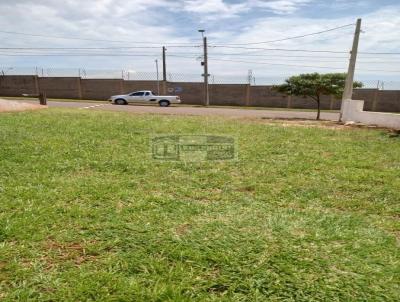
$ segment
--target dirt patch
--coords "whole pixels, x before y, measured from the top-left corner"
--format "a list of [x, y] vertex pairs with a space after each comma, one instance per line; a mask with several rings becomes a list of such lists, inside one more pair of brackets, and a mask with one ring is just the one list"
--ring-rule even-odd
[[176, 227], [175, 232], [177, 235], [181, 236], [185, 234], [189, 231], [191, 226], [189, 225], [191, 224], [184, 223], [186, 224], [182, 224]]
[[272, 118], [262, 117], [260, 118], [242, 118], [241, 120], [245, 122], [253, 122], [265, 124], [270, 125], [276, 125], [284, 127], [308, 127], [326, 128], [342, 130], [351, 128], [350, 126], [346, 126], [340, 123], [335, 121], [325, 120], [318, 120], [320, 121], [308, 119], [294, 118]]
[[43, 246], [44, 252], [41, 259], [45, 264], [46, 269], [52, 269], [59, 264], [68, 261], [78, 266], [83, 263], [89, 261], [95, 261], [97, 255], [92, 254], [86, 250], [87, 248], [96, 243], [94, 242], [75, 242], [61, 243], [56, 241], [52, 239], [48, 239]]
[[245, 122], [250, 122], [248, 121], [270, 125], [278, 125], [284, 127], [300, 127], [311, 128], [309, 127], [318, 128], [323, 128], [327, 129], [340, 130], [369, 129], [382, 130], [389, 133], [390, 137], [400, 137], [400, 130], [396, 130], [388, 128], [376, 126], [377, 125], [370, 125], [359, 123], [353, 123], [345, 124], [337, 121], [323, 120], [316, 120], [297, 118], [271, 118], [264, 117], [260, 118], [245, 118], [239, 119]]
[[18, 111], [35, 110], [40, 109], [47, 108], [47, 106], [36, 104], [27, 103], [19, 101], [15, 101], [0, 99], [0, 112], [13, 112]]

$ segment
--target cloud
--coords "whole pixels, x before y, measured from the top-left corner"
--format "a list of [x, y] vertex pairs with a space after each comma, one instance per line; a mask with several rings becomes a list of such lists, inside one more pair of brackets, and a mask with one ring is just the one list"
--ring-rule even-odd
[[[362, 54], [362, 52], [397, 52], [400, 47], [400, 32], [395, 29], [400, 27], [400, 6], [390, 6], [362, 15], [363, 23], [359, 49], [360, 53], [357, 68], [357, 75], [370, 75], [378, 78], [383, 74], [397, 76], [397, 73], [369, 72], [364, 70], [400, 70], [400, 61], [398, 56], [383, 56]], [[227, 43], [248, 43], [273, 40], [316, 32], [346, 24], [355, 23], [355, 17], [340, 17], [332, 18], [328, 16], [316, 18], [308, 18], [299, 16], [288, 18], [284, 16], [271, 16], [257, 20], [238, 34], [234, 34], [225, 32], [224, 38]], [[226, 55], [229, 59], [283, 64], [325, 66], [329, 67], [340, 68], [345, 71], [348, 63], [347, 54], [289, 53], [274, 51], [248, 50], [242, 49], [221, 49], [217, 51], [228, 53], [239, 53], [243, 55]], [[251, 45], [244, 45], [244, 47], [253, 47], [299, 49], [322, 50], [349, 52], [351, 48], [354, 32], [354, 26], [323, 34], [280, 42]], [[217, 73], [223, 73], [234, 70], [244, 73], [246, 68], [252, 68], [259, 74], [281, 75], [307, 71], [311, 68], [299, 68], [295, 67], [236, 63], [216, 64]], [[312, 56], [302, 58], [280, 57], [280, 55], [298, 55]], [[323, 72], [324, 68], [315, 70]], [[226, 64], [231, 65], [228, 69]]]
[[[134, 41], [145, 43], [171, 43], [180, 42], [187, 43], [201, 40], [197, 30], [205, 22], [210, 44], [239, 43], [247, 43], [272, 40], [315, 32], [354, 22], [357, 17], [342, 13], [338, 15], [333, 13], [334, 7], [312, 18], [307, 16], [311, 8], [322, 1], [313, 0], [248, 0], [238, 1], [206, 0], [202, 1], [194, 0], [171, 1], [167, 0], [108, 0], [90, 1], [64, 0], [62, 6], [59, 1], [45, 0], [21, 0], [17, 1], [0, 1], [0, 10], [2, 14], [0, 21], [0, 30], [42, 34], [47, 35], [112, 40], [126, 40], [126, 43], [109, 43], [34, 37], [0, 34], [2, 47], [106, 47], [135, 45]], [[244, 79], [248, 69], [253, 69], [256, 76], [265, 75], [276, 76], [308, 71], [312, 69], [258, 64], [256, 62], [268, 62], [280, 64], [317, 65], [339, 67], [346, 67], [347, 59], [318, 59], [319, 54], [308, 58], [279, 57], [282, 52], [214, 48], [210, 47], [210, 72], [217, 74], [242, 74]], [[154, 67], [154, 60], [161, 52], [161, 48], [128, 50], [133, 54], [146, 54], [150, 57], [26, 57], [0, 56], [0, 65], [11, 66], [29, 66], [89, 68], [122, 68], [143, 71], [152, 71]], [[397, 52], [400, 47], [400, 5], [381, 6], [361, 14], [364, 32], [361, 36], [360, 51], [383, 52]], [[350, 27], [321, 35], [275, 43], [256, 45], [257, 47], [348, 51], [351, 46], [354, 29]], [[202, 52], [200, 48], [186, 49], [168, 48], [167, 53], [168, 72], [201, 74], [201, 65], [193, 58]], [[359, 69], [400, 69], [395, 56], [381, 57], [377, 58], [360, 55]], [[249, 61], [256, 63], [239, 63], [217, 61], [218, 53], [247, 53], [252, 52], [263, 56], [225, 55], [226, 59]], [[389, 64], [361, 63], [367, 61], [379, 60], [393, 62]], [[172, 54], [183, 54], [194, 59], [173, 57]]]
[[305, 5], [309, 4], [314, 1], [312, 0], [253, 0], [255, 1], [249, 0], [249, 6], [256, 8], [263, 9], [270, 11], [276, 14], [291, 14], [295, 12]]
[[184, 0], [183, 10], [190, 13], [201, 14], [206, 19], [214, 19], [217, 15], [219, 19], [220, 18], [229, 18], [237, 16], [249, 10], [247, 2], [240, 3], [234, 4], [229, 4], [221, 0]]
[[292, 14], [305, 5], [306, 5], [314, 1], [312, 0], [246, 0], [236, 3], [228, 3], [227, 1], [219, 0], [184, 0], [183, 10], [190, 13], [194, 13], [200, 15], [207, 20], [236, 17], [252, 10], [264, 10], [276, 14]]

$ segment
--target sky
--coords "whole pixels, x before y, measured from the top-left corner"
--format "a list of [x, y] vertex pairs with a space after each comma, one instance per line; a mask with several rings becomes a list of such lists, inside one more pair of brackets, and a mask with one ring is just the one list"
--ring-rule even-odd
[[[373, 82], [377, 80], [400, 82], [400, 54], [392, 54], [400, 51], [400, 0], [394, 0], [235, 0], [88, 0], [84, 1], [74, 0], [0, 0], [0, 72], [12, 74], [37, 68], [49, 75], [59, 74], [74, 75], [84, 72], [86, 76], [113, 75], [134, 78], [145, 77], [145, 73], [155, 73], [155, 60], [161, 61], [161, 46], [166, 45], [168, 78], [172, 80], [179, 80], [189, 76], [201, 79], [202, 39], [198, 29], [204, 29], [208, 40], [209, 70], [215, 83], [233, 81], [247, 81], [250, 69], [253, 76], [252, 81], [261, 84], [270, 81], [280, 81], [293, 74], [312, 72], [346, 72], [357, 17], [362, 19], [362, 29], [356, 73], [356, 78]], [[342, 26], [346, 26], [326, 33], [281, 41], [274, 41], [327, 30]], [[38, 49], [34, 48], [82, 48], [78, 49]], [[330, 52], [304, 52], [296, 50], [326, 51]]]

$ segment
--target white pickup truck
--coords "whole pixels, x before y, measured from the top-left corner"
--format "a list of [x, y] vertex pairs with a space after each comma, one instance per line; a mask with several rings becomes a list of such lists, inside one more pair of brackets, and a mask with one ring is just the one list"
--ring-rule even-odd
[[121, 105], [125, 105], [129, 103], [155, 103], [159, 104], [159, 106], [163, 107], [167, 107], [171, 104], [176, 103], [181, 103], [180, 96], [161, 96], [155, 95], [150, 91], [144, 90], [142, 91], [138, 91], [123, 95], [117, 95], [109, 97], [109, 101], [113, 104]]

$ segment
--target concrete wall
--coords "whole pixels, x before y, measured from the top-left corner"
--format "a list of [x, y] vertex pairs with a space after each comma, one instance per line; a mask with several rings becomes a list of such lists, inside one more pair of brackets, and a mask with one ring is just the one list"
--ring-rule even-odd
[[249, 101], [248, 106], [272, 107], [276, 107], [283, 108], [288, 107], [289, 97], [283, 94], [281, 94], [272, 90], [272, 86], [251, 86], [249, 96]]
[[376, 100], [378, 90], [376, 89], [355, 89], [353, 93], [353, 95], [352, 99], [359, 100], [364, 100], [364, 110], [368, 110], [369, 111], [373, 109], [373, 103], [375, 98]]
[[[26, 76], [0, 76], [0, 96], [20, 96], [24, 93], [31, 94], [36, 94], [40, 91], [45, 91], [48, 97], [61, 98], [107, 100], [109, 96], [140, 90], [151, 90], [157, 93], [157, 81], [142, 81], [115, 79], [82, 79], [78, 77], [48, 77]], [[316, 109], [316, 102], [311, 99], [284, 95], [273, 91], [272, 86], [250, 86], [246, 84], [210, 84], [210, 105], [230, 105], [287, 108]], [[364, 111], [400, 112], [400, 90], [355, 89], [353, 99], [360, 99], [365, 100]], [[203, 83], [183, 82], [160, 82], [160, 94], [180, 95], [184, 104], [204, 104], [204, 88]], [[339, 109], [341, 101], [329, 96], [322, 96], [321, 109]]]
[[400, 112], [400, 91], [398, 90], [386, 90], [382, 91], [378, 91], [377, 96], [377, 98], [376, 107], [374, 111], [389, 112]]
[[83, 99], [106, 100], [112, 95], [123, 94], [123, 79], [82, 79], [80, 83], [81, 83], [81, 90]]
[[172, 94], [180, 96], [184, 104], [204, 104], [204, 86], [202, 83], [188, 82], [166, 82], [166, 88], [165, 93], [168, 95]]
[[[141, 81], [125, 80], [127, 81], [122, 81], [123, 89], [123, 93], [127, 93], [132, 92], [139, 90], [150, 90], [154, 92], [155, 93], [157, 93], [157, 81]], [[160, 83], [160, 93], [162, 90], [162, 83]]]
[[246, 85], [234, 84], [209, 84], [209, 89], [210, 105], [235, 105], [242, 106], [246, 105]]
[[358, 100], [346, 100], [344, 102], [342, 120], [344, 122], [354, 122], [391, 128], [400, 130], [400, 114], [389, 113], [377, 112], [368, 112], [363, 110], [364, 105], [364, 101]]
[[36, 76], [0, 76], [0, 96], [20, 96], [23, 94], [38, 94], [38, 84]]
[[45, 91], [47, 97], [52, 98], [61, 98], [70, 99], [72, 98], [77, 99], [81, 98], [80, 90], [79, 87], [79, 83], [81, 79], [78, 77], [38, 77], [39, 87], [40, 91]]

